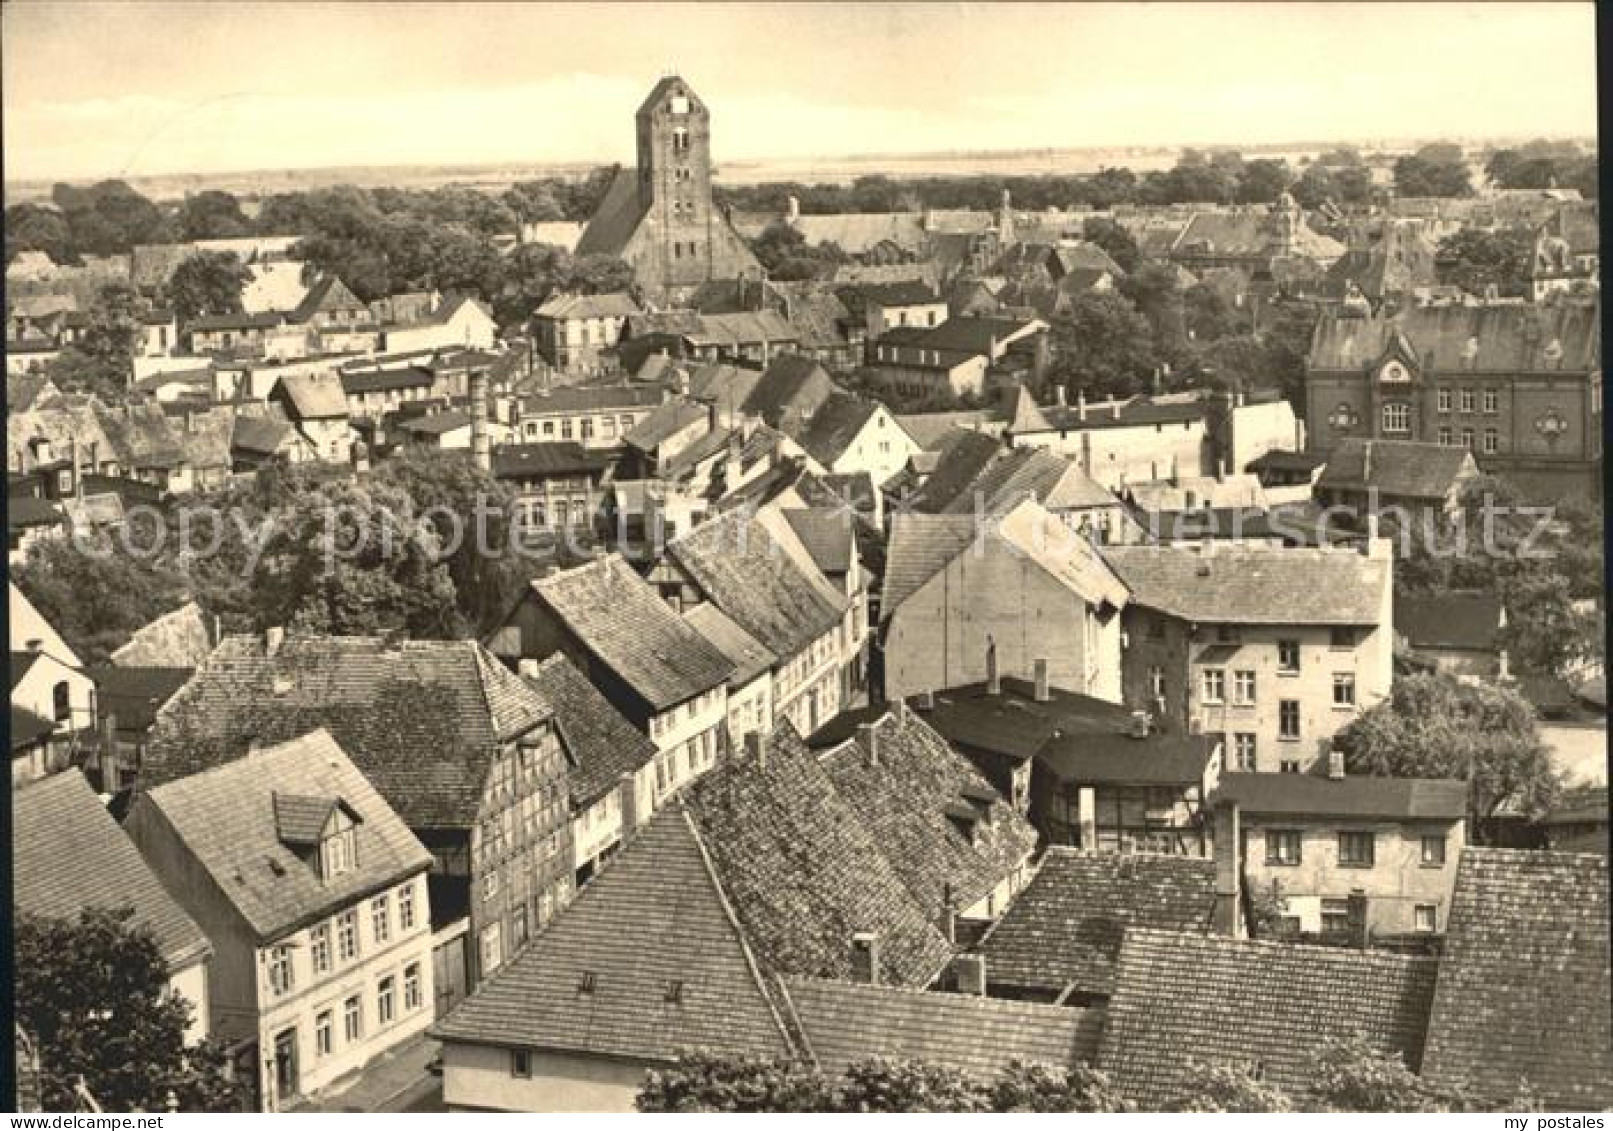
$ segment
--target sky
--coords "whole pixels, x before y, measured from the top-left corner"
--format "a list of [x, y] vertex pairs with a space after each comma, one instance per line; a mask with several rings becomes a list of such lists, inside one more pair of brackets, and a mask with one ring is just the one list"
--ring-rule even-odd
[[1591, 3], [1282, 4], [834, 3], [745, 4], [115, 3], [15, 0], [0, 7], [5, 177], [13, 181], [341, 166], [632, 161], [632, 112], [663, 72], [679, 72], [711, 107], [716, 160], [961, 150], [1588, 135], [1596, 132], [1595, 15]]

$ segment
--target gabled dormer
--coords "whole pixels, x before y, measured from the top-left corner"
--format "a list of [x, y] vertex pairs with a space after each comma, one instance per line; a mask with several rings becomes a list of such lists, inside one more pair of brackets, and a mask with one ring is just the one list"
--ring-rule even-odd
[[272, 795], [277, 838], [327, 882], [358, 868], [357, 827], [363, 820], [352, 807], [338, 797], [281, 793], [277, 791]]
[[1420, 370], [1420, 363], [1417, 352], [1402, 330], [1397, 326], [1392, 329], [1385, 347], [1375, 367], [1375, 374], [1378, 381], [1386, 385], [1410, 385]]

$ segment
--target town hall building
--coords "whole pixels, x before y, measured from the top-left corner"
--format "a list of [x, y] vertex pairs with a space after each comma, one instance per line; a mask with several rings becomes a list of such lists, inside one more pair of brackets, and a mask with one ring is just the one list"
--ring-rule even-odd
[[582, 235], [575, 251], [579, 255], [606, 255], [621, 258], [632, 266], [638, 284], [651, 296], [668, 303], [684, 302], [696, 288], [715, 279], [762, 278], [762, 267], [711, 197], [710, 114], [681, 77], [667, 76], [658, 83], [636, 114], [637, 169], [618, 168], [599, 208]]

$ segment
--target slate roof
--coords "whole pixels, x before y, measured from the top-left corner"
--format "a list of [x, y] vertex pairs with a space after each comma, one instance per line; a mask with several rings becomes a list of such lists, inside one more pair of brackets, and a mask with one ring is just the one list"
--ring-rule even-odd
[[1450, 591], [1429, 593], [1397, 595], [1394, 604], [1394, 626], [1397, 634], [1404, 635], [1412, 648], [1458, 649], [1491, 652], [1497, 650], [1503, 609], [1498, 593], [1477, 591]]
[[1424, 1076], [1437, 1086], [1461, 1086], [1504, 1101], [1525, 1081], [1549, 1110], [1604, 1111], [1613, 1108], [1613, 1034], [1610, 1030], [1608, 863], [1606, 856], [1468, 846], [1460, 860], [1422, 1065]]
[[1208, 553], [1190, 547], [1106, 546], [1100, 552], [1131, 592], [1134, 602], [1193, 623], [1349, 625], [1374, 625], [1379, 622], [1384, 589], [1388, 583], [1388, 563], [1348, 550], [1232, 545], [1217, 545]]
[[1403, 333], [1415, 350], [1417, 362], [1426, 373], [1458, 373], [1583, 372], [1600, 367], [1600, 304], [1569, 303], [1466, 306], [1414, 307], [1389, 318], [1347, 317], [1325, 311], [1313, 335], [1307, 367], [1314, 370], [1358, 372], [1378, 362], [1384, 355], [1394, 334]]
[[575, 252], [578, 256], [600, 254], [619, 256], [633, 236], [644, 214], [639, 202], [637, 170], [618, 166], [593, 216], [577, 241]]
[[780, 513], [810, 555], [817, 569], [828, 578], [848, 573], [855, 556], [854, 514], [848, 510], [812, 507], [785, 509]]
[[933, 327], [899, 327], [886, 331], [881, 337], [881, 342], [970, 355], [990, 354], [1009, 338], [1020, 334], [1032, 323], [1025, 319], [984, 316], [966, 316], [950, 319]]
[[915, 1060], [990, 1080], [1015, 1061], [1069, 1070], [1095, 1059], [1102, 1026], [1102, 1011], [1067, 1008], [954, 993], [849, 983], [813, 978], [786, 977], [779, 979], [813, 1060], [828, 1074], [841, 1075], [851, 1064], [875, 1058], [900, 1061]]
[[[256, 749], [233, 761], [139, 793], [128, 821], [137, 835], [147, 807], [162, 817], [262, 941], [274, 939], [431, 867], [432, 856], [326, 731], [320, 729], [279, 745]], [[275, 802], [276, 793], [336, 800], [356, 814], [356, 867], [329, 880], [321, 879], [316, 862], [302, 859], [281, 837]]]
[[619, 857], [592, 882], [522, 952], [431, 1030], [439, 1040], [670, 1062], [683, 1050], [698, 1048], [761, 1057], [783, 1056], [791, 1051], [785, 1031], [712, 869], [707, 851], [681, 806], [661, 810], [627, 842]]
[[761, 379], [762, 371], [725, 363], [707, 363], [691, 370], [689, 375], [688, 394], [690, 398], [715, 405], [730, 412], [743, 406]]
[[1432, 443], [1375, 439], [1345, 439], [1339, 441], [1330, 452], [1316, 483], [1317, 490], [1337, 489], [1363, 491], [1374, 488], [1383, 496], [1436, 500], [1444, 500], [1467, 470], [1477, 471], [1471, 452], [1465, 449]]
[[542, 699], [554, 707], [556, 722], [572, 758], [568, 781], [574, 810], [583, 810], [617, 787], [622, 775], [638, 771], [655, 755], [655, 744], [621, 715], [576, 666], [560, 652], [539, 663], [536, 672], [526, 677]]
[[158, 709], [171, 698], [190, 678], [195, 669], [187, 667], [140, 667], [107, 665], [88, 667], [86, 672], [96, 685], [99, 712], [103, 719], [108, 715], [114, 715], [119, 731], [144, 732], [154, 724]]
[[234, 418], [230, 442], [232, 450], [239, 450], [268, 455], [276, 452], [292, 432], [292, 427], [277, 406], [267, 406], [274, 410], [256, 414], [246, 413], [237, 413]]
[[1051, 845], [1036, 874], [1002, 917], [975, 948], [985, 957], [987, 982], [1059, 995], [1070, 989], [1087, 995], [1112, 993], [1123, 932], [1132, 927], [1185, 932], [1208, 932], [1212, 926], [1215, 866], [1212, 860], [1179, 855], [1092, 853]]
[[76, 919], [82, 909], [133, 906], [133, 924], [150, 929], [170, 970], [177, 970], [209, 956], [213, 948], [199, 927], [171, 896], [77, 769], [71, 769], [13, 789], [11, 802], [13, 823], [12, 838], [15, 913]]
[[492, 449], [492, 471], [496, 478], [520, 479], [567, 475], [601, 475], [608, 465], [608, 458], [602, 453], [590, 452], [574, 441], [502, 445]]
[[839, 625], [847, 603], [823, 578], [812, 579], [788, 554], [762, 523], [742, 513], [732, 513], [708, 520], [669, 544], [668, 552], [705, 595], [751, 635], [782, 659], [791, 658]]
[[[842, 798], [859, 814], [920, 907], [936, 922], [950, 912], [963, 912], [977, 904], [1026, 863], [1036, 846], [1036, 830], [997, 795], [988, 781], [915, 713], [898, 711], [871, 722], [878, 761], [871, 756], [863, 733], [821, 755], [820, 761]], [[973, 843], [948, 814], [960, 804], [977, 817]]]
[[741, 687], [768, 671], [778, 662], [778, 657], [748, 633], [710, 601], [699, 604], [685, 611], [683, 618], [735, 665], [735, 671], [728, 681], [731, 688]]
[[531, 582], [533, 590], [592, 655], [621, 679], [655, 711], [673, 706], [724, 684], [733, 672], [733, 664], [674, 612], [622, 558], [614, 555]]
[[1120, 1093], [1143, 1110], [1165, 1110], [1198, 1087], [1192, 1063], [1257, 1065], [1265, 1082], [1297, 1095], [1312, 1083], [1311, 1058], [1320, 1041], [1359, 1034], [1380, 1051], [1400, 1055], [1414, 1072], [1419, 1067], [1438, 961], [1432, 958], [1129, 928], [1121, 947], [1115, 991], [1109, 1002], [1097, 1067], [1109, 1073]]
[[685, 801], [710, 855], [716, 873], [763, 968], [772, 973], [848, 979], [853, 935], [864, 932], [878, 934], [882, 983], [905, 986], [927, 986], [944, 967], [953, 953], [938, 923], [919, 906], [858, 812], [841, 796], [829, 775], [786, 722], [764, 741], [761, 761], [739, 752], [690, 784]]
[[682, 400], [668, 400], [659, 405], [623, 437], [624, 443], [641, 451], [652, 452], [662, 443], [681, 431], [707, 419], [708, 413], [706, 407]]
[[274, 657], [266, 654], [262, 636], [227, 636], [159, 715], [141, 779], [156, 785], [240, 758], [253, 743], [284, 741], [325, 727], [389, 803], [414, 828], [468, 828], [475, 820], [493, 755], [499, 744], [526, 733], [551, 717], [551, 706], [474, 641], [407, 641], [391, 644], [379, 637], [303, 636], [289, 633]]
[[284, 393], [289, 411], [304, 420], [318, 419], [347, 418], [348, 412], [342, 381], [336, 373], [314, 373], [310, 374], [289, 374], [279, 378], [278, 386]]
[[1458, 820], [1467, 814], [1468, 788], [1462, 780], [1399, 778], [1353, 775], [1336, 780], [1317, 774], [1270, 774], [1231, 772], [1221, 774], [1212, 803], [1236, 802], [1246, 814], [1285, 816], [1353, 816], [1421, 820]]
[[857, 438], [870, 420], [882, 407], [879, 403], [844, 393], [836, 393], [819, 405], [810, 418], [795, 429], [792, 438], [825, 467], [831, 467]]
[[558, 294], [551, 297], [535, 311], [535, 317], [559, 320], [627, 317], [641, 313], [641, 309], [631, 296], [625, 293], [609, 293], [605, 294], [583, 295]]

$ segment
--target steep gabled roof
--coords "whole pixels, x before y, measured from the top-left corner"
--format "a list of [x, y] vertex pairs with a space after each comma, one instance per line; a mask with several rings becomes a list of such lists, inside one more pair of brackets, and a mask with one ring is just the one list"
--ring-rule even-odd
[[240, 759], [254, 744], [290, 740], [320, 727], [327, 729], [396, 811], [414, 828], [464, 828], [475, 820], [493, 757], [500, 743], [513, 740], [552, 717], [550, 705], [473, 641], [408, 641], [392, 644], [379, 637], [288, 636], [271, 656], [261, 636], [226, 636], [190, 681], [159, 713], [142, 773], [143, 782], [160, 784]]
[[811, 557], [817, 569], [828, 578], [847, 573], [856, 554], [855, 513], [848, 507], [828, 507], [792, 508], [782, 511], [782, 516]]
[[809, 420], [794, 428], [792, 438], [825, 467], [831, 467], [857, 438], [868, 423], [883, 407], [877, 402], [837, 392], [817, 407]]
[[984, 534], [973, 514], [913, 514], [897, 514], [892, 520], [881, 601], [882, 619], [886, 619], [912, 595], [960, 554], [970, 550], [978, 540], [983, 554]]
[[1213, 860], [1177, 855], [1090, 853], [1053, 845], [1043, 858], [1036, 876], [976, 947], [985, 957], [988, 982], [1060, 995], [1069, 990], [1085, 994], [1111, 994], [1123, 933], [1130, 927], [1199, 933], [1210, 929], [1215, 900]]
[[554, 706], [556, 722], [572, 758], [568, 780], [573, 808], [580, 812], [617, 787], [623, 774], [635, 773], [654, 757], [655, 745], [623, 716], [563, 653], [557, 653], [539, 664], [535, 673], [526, 677], [543, 700]]
[[1405, 636], [1411, 648], [1459, 649], [1492, 652], [1499, 648], [1503, 608], [1499, 593], [1483, 591], [1449, 591], [1431, 593], [1397, 594], [1394, 607], [1394, 625], [1396, 633]]
[[288, 412], [303, 420], [347, 418], [348, 409], [341, 377], [334, 373], [289, 374], [279, 378], [278, 386], [286, 398]]
[[948, 962], [953, 950], [941, 933], [940, 922], [919, 906], [858, 813], [837, 791], [832, 780], [787, 722], [764, 741], [761, 760], [738, 753], [691, 784], [685, 800], [722, 885], [761, 964], [772, 973], [846, 979], [850, 975], [853, 935], [867, 933], [878, 935], [882, 983], [904, 986], [927, 986]]
[[778, 661], [778, 656], [758, 641], [708, 600], [684, 612], [684, 619], [736, 666], [730, 681], [730, 687], [741, 687], [772, 668]]
[[1363, 371], [1382, 357], [1392, 334], [1403, 333], [1415, 348], [1423, 370], [1436, 373], [1583, 372], [1600, 366], [1600, 303], [1565, 303], [1467, 306], [1414, 307], [1391, 317], [1362, 318], [1324, 312], [1313, 335], [1308, 365], [1311, 370]]
[[1193, 1064], [1253, 1066], [1266, 1083], [1300, 1095], [1312, 1084], [1311, 1058], [1320, 1041], [1359, 1034], [1378, 1051], [1401, 1056], [1414, 1072], [1419, 1068], [1438, 960], [1370, 951], [1245, 940], [1129, 928], [1122, 943], [1115, 991], [1109, 1002], [1097, 1067], [1109, 1073], [1122, 1095], [1144, 1110], [1160, 1110], [1190, 1096], [1199, 1084]]
[[514, 959], [431, 1029], [434, 1036], [446, 1042], [558, 1051], [666, 1063], [683, 1051], [700, 1049], [760, 1057], [785, 1056], [793, 1050], [698, 832], [680, 805], [661, 810], [627, 842], [618, 857]]
[[628, 317], [641, 313], [641, 309], [631, 295], [625, 293], [587, 294], [557, 294], [551, 297], [535, 311], [535, 317], [559, 320]]
[[1524, 1083], [1552, 1110], [1606, 1110], [1613, 1106], [1613, 1024], [1610, 1020], [1608, 865], [1606, 856], [1468, 846], [1460, 860], [1422, 1066], [1423, 1074], [1437, 1086], [1462, 1088], [1504, 1102]]
[[662, 710], [721, 686], [732, 674], [733, 664], [691, 627], [687, 625], [621, 557], [614, 555], [531, 582], [533, 590], [589, 652], [655, 710]]
[[[141, 792], [128, 819], [138, 834], [147, 807], [161, 815], [262, 942], [274, 939], [430, 867], [432, 856], [325, 730], [318, 730], [272, 747], [256, 749], [236, 760]], [[320, 875], [316, 860], [308, 861], [282, 839], [275, 801], [276, 794], [329, 799], [331, 806], [339, 803], [355, 815], [355, 867], [328, 880]], [[306, 834], [307, 820], [298, 826]]]
[[685, 429], [707, 419], [708, 411], [705, 407], [685, 400], [672, 399], [663, 402], [624, 436], [623, 442], [629, 446], [644, 452], [653, 452], [659, 445]]
[[171, 896], [76, 768], [15, 788], [11, 800], [13, 823], [14, 913], [76, 919], [83, 909], [134, 907], [133, 925], [150, 929], [171, 971], [210, 955], [212, 947], [199, 927]]
[[1424, 442], [1350, 438], [1339, 441], [1327, 456], [1326, 463], [1316, 482], [1317, 490], [1340, 489], [1362, 491], [1374, 488], [1385, 497], [1444, 500], [1455, 485], [1466, 475], [1478, 471], [1472, 454], [1463, 448]]
[[835, 390], [834, 384], [821, 364], [809, 357], [795, 354], [781, 354], [773, 359], [752, 388], [741, 406], [745, 412], [760, 416], [772, 423], [784, 412], [791, 409], [812, 413], [825, 403]]
[[972, 500], [971, 486], [984, 469], [996, 459], [1003, 449], [1001, 442], [993, 436], [967, 429], [954, 429], [937, 445], [938, 459], [920, 488], [914, 502], [915, 509], [924, 513], [935, 514], [943, 513], [963, 499]]
[[814, 1062], [827, 1073], [840, 1075], [852, 1064], [876, 1058], [894, 1061], [917, 1061], [989, 1080], [1015, 1062], [1071, 1069], [1095, 1059], [1102, 1027], [1102, 1011], [1059, 1007], [955, 993], [848, 983], [818, 978], [783, 977], [780, 981]]

